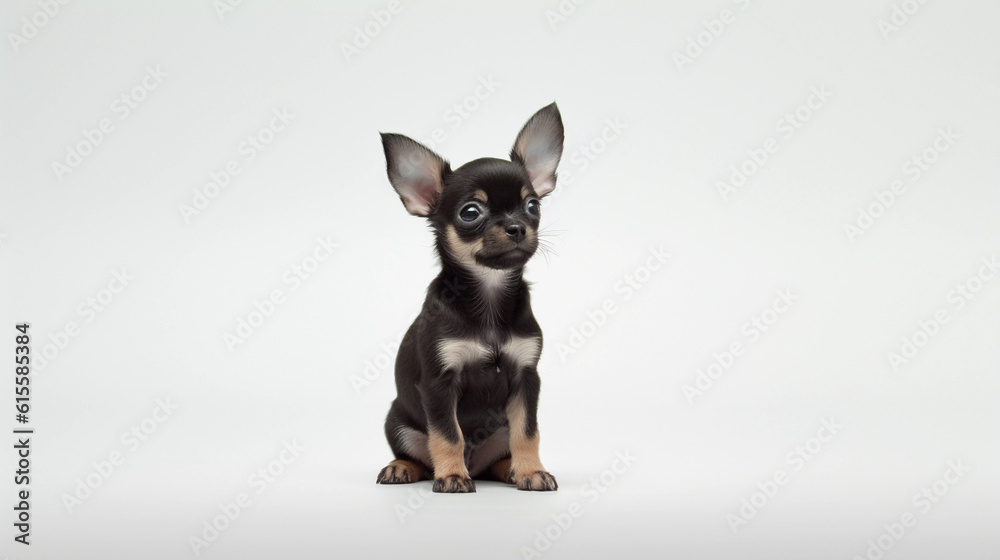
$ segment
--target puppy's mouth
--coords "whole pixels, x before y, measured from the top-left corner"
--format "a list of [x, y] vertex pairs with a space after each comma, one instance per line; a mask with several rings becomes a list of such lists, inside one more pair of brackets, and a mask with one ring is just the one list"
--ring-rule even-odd
[[533, 256], [534, 250], [530, 248], [519, 246], [504, 251], [487, 253], [483, 250], [475, 255], [475, 259], [478, 264], [489, 268], [501, 270], [517, 268], [522, 266]]

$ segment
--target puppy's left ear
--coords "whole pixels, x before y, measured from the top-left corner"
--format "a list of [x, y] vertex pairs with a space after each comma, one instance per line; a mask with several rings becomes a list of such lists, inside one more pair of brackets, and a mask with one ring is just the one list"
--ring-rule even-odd
[[525, 167], [533, 187], [539, 197], [547, 195], [554, 189], [556, 181], [556, 170], [563, 151], [564, 131], [560, 113], [554, 102], [535, 113], [526, 123], [519, 134], [511, 152], [511, 160]]

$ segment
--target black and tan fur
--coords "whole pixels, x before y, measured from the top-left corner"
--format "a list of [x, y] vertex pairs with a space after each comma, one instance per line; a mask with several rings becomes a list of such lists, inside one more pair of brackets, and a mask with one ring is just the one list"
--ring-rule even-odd
[[422, 311], [403, 338], [396, 358], [396, 395], [386, 419], [385, 432], [395, 459], [378, 474], [378, 484], [410, 483], [432, 476], [434, 492], [475, 492], [474, 478], [493, 477], [523, 490], [557, 490], [557, 483], [540, 462], [537, 412], [540, 383], [537, 365], [542, 348], [542, 333], [531, 311], [528, 286], [522, 277], [524, 265], [537, 250], [541, 198], [552, 191], [563, 146], [563, 125], [555, 103], [538, 111], [522, 128], [511, 152], [511, 161], [483, 157], [452, 170], [446, 161], [426, 147], [400, 134], [382, 134], [389, 179], [410, 214], [427, 217], [434, 232], [442, 270], [430, 285]]

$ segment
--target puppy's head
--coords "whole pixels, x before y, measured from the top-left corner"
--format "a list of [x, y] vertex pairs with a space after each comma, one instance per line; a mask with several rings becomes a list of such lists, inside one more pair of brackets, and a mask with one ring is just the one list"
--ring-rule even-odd
[[405, 136], [394, 134], [381, 134], [390, 182], [411, 214], [427, 217], [435, 230], [442, 257], [472, 271], [518, 269], [528, 261], [538, 248], [538, 228], [541, 211], [541, 199], [555, 189], [556, 171], [562, 153], [564, 133], [560, 113], [554, 103], [537, 112], [523, 127], [512, 148], [510, 161], [491, 158], [481, 158], [468, 163], [453, 171], [445, 160], [423, 145]]

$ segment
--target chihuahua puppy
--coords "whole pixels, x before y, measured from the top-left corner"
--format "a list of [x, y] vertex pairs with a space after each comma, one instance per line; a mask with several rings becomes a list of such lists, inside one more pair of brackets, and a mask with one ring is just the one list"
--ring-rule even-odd
[[448, 162], [420, 143], [400, 134], [381, 134], [389, 180], [410, 214], [427, 218], [434, 233], [442, 271], [430, 285], [422, 311], [401, 341], [395, 366], [397, 396], [390, 406], [384, 429], [395, 459], [378, 474], [377, 484], [411, 483], [433, 476], [433, 492], [475, 493], [474, 478], [489, 477], [518, 486], [519, 490], [554, 491], [559, 485], [539, 460], [539, 431], [536, 418], [540, 385], [537, 365], [542, 348], [542, 334], [530, 307], [528, 284], [522, 278], [523, 268], [539, 246], [538, 233], [542, 199], [555, 188], [557, 167], [563, 151], [564, 131], [560, 114], [555, 102], [532, 115], [518, 135], [508, 160], [481, 157], [452, 171]]

